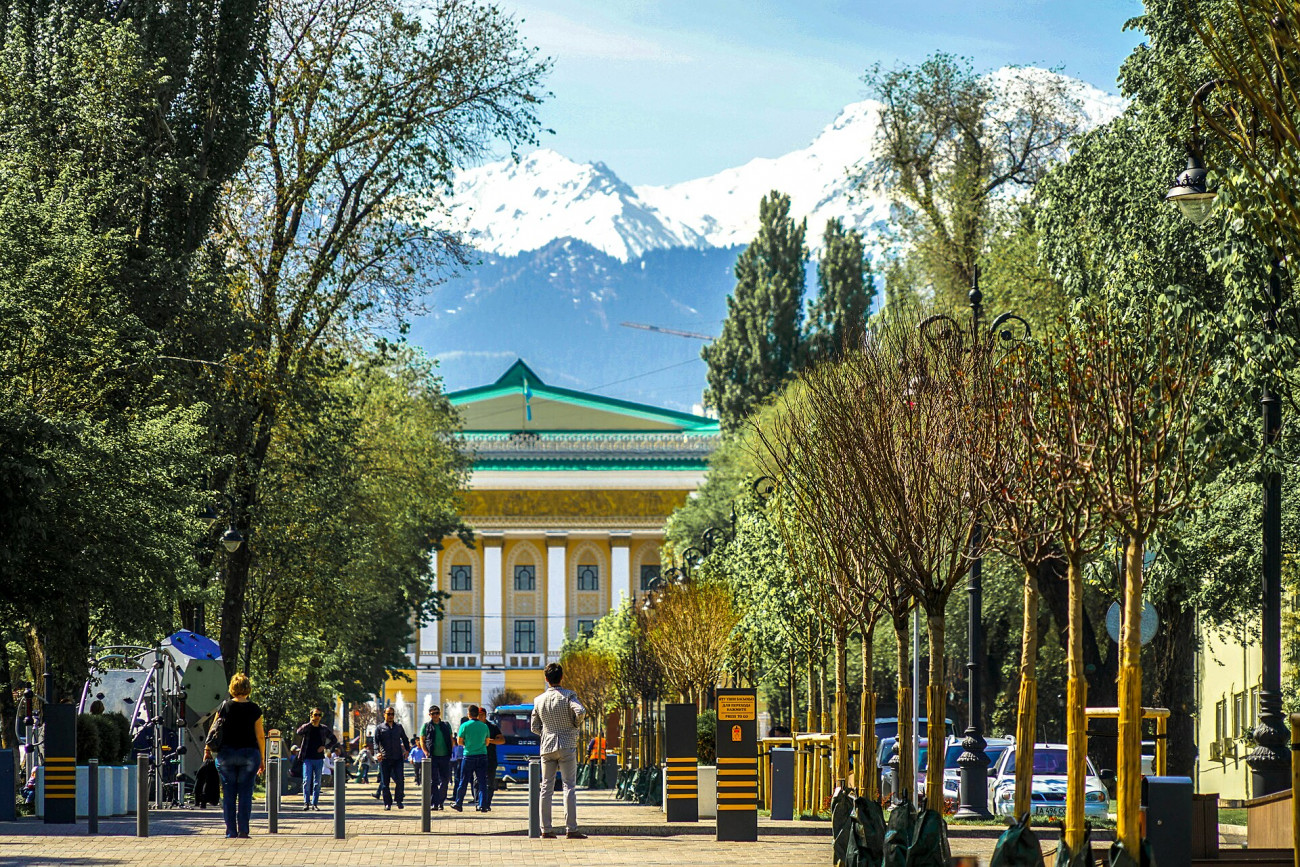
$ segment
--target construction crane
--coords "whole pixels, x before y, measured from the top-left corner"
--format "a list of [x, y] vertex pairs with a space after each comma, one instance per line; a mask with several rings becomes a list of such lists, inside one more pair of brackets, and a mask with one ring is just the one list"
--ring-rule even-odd
[[621, 322], [621, 326], [682, 337], [707, 341], [712, 341], [717, 338], [705, 334], [662, 327], [654, 325], [630, 322]]

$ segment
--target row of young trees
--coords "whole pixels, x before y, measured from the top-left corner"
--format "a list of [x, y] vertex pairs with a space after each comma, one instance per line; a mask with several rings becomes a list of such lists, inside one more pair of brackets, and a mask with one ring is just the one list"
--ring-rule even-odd
[[[995, 545], [1022, 562], [1027, 610], [1031, 610], [1041, 565], [1050, 559], [1062, 561], [1069, 588], [1070, 752], [1080, 768], [1085, 754], [1082, 637], [1083, 555], [1117, 532], [1127, 538], [1120, 690], [1121, 835], [1128, 834], [1138, 800], [1141, 689], [1138, 633], [1146, 543], [1165, 522], [1188, 513], [1195, 482], [1213, 469], [1213, 442], [1202, 435], [1203, 421], [1224, 408], [1221, 395], [1208, 396], [1210, 338], [1193, 313], [1154, 298], [1125, 306], [1097, 301], [1079, 306], [1055, 336], [1008, 347], [1000, 333], [963, 335], [941, 319], [924, 325], [895, 321], [870, 332], [862, 349], [847, 349], [842, 360], [818, 366], [800, 377], [756, 428], [760, 462], [778, 481], [775, 509], [787, 548], [799, 553], [796, 578], [805, 582], [835, 639], [837, 776], [847, 777], [847, 631], [915, 604], [927, 617], [929, 641], [928, 742], [944, 743], [947, 700], [944, 639], [949, 598], [975, 559]], [[1015, 814], [1028, 810], [1034, 741], [1036, 618], [1026, 618], [1023, 650]], [[1078, 784], [1067, 804], [1072, 847], [1082, 833], [1083, 787]], [[927, 803], [942, 804], [942, 775], [927, 775]], [[900, 727], [900, 756], [907, 754], [910, 733]]]
[[[1032, 743], [1043, 722], [1085, 705], [1144, 704], [1171, 708], [1169, 768], [1190, 774], [1196, 759], [1194, 658], [1202, 629], [1239, 635], [1259, 610], [1260, 466], [1286, 467], [1299, 449], [1288, 427], [1264, 450], [1250, 396], [1264, 380], [1292, 406], [1297, 333], [1293, 294], [1284, 289], [1275, 332], [1265, 330], [1269, 262], [1280, 258], [1287, 286], [1297, 224], [1285, 181], [1294, 171], [1297, 98], [1290, 85], [1300, 43], [1289, 9], [1271, 0], [1151, 0], [1132, 25], [1147, 36], [1119, 71], [1126, 104], [1113, 119], [1088, 132], [1077, 98], [1056, 76], [975, 75], [968, 62], [939, 54], [919, 66], [868, 72], [866, 83], [884, 105], [875, 162], [864, 166], [863, 180], [891, 195], [900, 244], [876, 268], [886, 279], [877, 325], [913, 326], [927, 315], [960, 309], [977, 261], [993, 307], [1021, 311], [1041, 348], [1011, 358], [1036, 358], [1063, 382], [1101, 376], [1086, 367], [1119, 344], [1129, 348], [1106, 375], [1126, 393], [1159, 372], [1143, 365], [1161, 357], [1147, 341], [1162, 333], [1180, 354], [1190, 345], [1211, 368], [1196, 407], [1197, 430], [1170, 440], [1199, 450], [1180, 493], [1162, 487], [1159, 501], [1134, 499], [1144, 475], [1119, 463], [1089, 464], [1083, 449], [1064, 465], [1065, 444], [1047, 450], [1044, 436], [1097, 398], [1095, 384], [1042, 407], [989, 447], [1015, 472], [1015, 484], [968, 483], [986, 498], [986, 643], [978, 651], [994, 702], [987, 721]], [[874, 626], [896, 611], [883, 579], [872, 596], [861, 562], [867, 552], [836, 552], [849, 533], [821, 540], [794, 530], [872, 512], [839, 466], [821, 480], [837, 484], [835, 502], [787, 492], [779, 512], [746, 509], [745, 477], [771, 471], [745, 429], [800, 431], [810, 455], [829, 456], [831, 446], [779, 415], [786, 403], [808, 415], [806, 382], [772, 404], [807, 361], [745, 405], [701, 492], [670, 521], [670, 546], [678, 552], [697, 542], [706, 526], [725, 526], [733, 503], [740, 514], [732, 540], [705, 565], [731, 584], [743, 615], [738, 637], [755, 643], [770, 701], [791, 711], [805, 701], [809, 728], [828, 710], [828, 674], [860, 690], [859, 717], [889, 677], [908, 666], [903, 622], [892, 637], [872, 638]], [[1196, 117], [1203, 157], [1218, 167], [1222, 218], [1196, 228], [1162, 201], [1194, 138]], [[1161, 628], [1149, 648], [1108, 641], [1100, 623], [1112, 598], [1133, 604], [1137, 582], [1160, 614]], [[943, 661], [965, 657], [965, 648], [931, 636], [929, 689], [959, 696], [966, 672]], [[875, 674], [846, 671], [832, 627], [807, 612], [853, 612], [855, 604], [870, 606], [838, 643], [874, 656]], [[965, 613], [963, 601], [944, 593], [948, 562], [942, 560], [933, 580], [913, 582], [935, 616]], [[1300, 541], [1295, 485], [1282, 489], [1283, 547], [1288, 564]], [[1228, 78], [1196, 113], [1188, 105], [1201, 82]], [[1128, 499], [1101, 500], [1096, 477], [1128, 485]], [[800, 564], [817, 564], [823, 581], [803, 586]], [[1112, 747], [1094, 745], [1102, 766], [1114, 766]], [[1085, 420], [1115, 428], [1118, 415]], [[1132, 673], [1140, 656], [1147, 676], [1138, 683]], [[1196, 321], [1186, 344], [1172, 338]], [[1186, 462], [1187, 452], [1157, 456]]]
[[[338, 692], [357, 700], [400, 661], [414, 613], [430, 613], [429, 552], [439, 539], [462, 528], [455, 494], [467, 472], [452, 413], [431, 363], [400, 343], [375, 341], [375, 333], [400, 333], [424, 286], [464, 261], [468, 250], [443, 218], [452, 172], [498, 142], [513, 147], [533, 141], [547, 64], [524, 43], [511, 17], [478, 0], [440, 0], [417, 11], [398, 0], [314, 0], [304, 3], [215, 0], [133, 6], [62, 0], [0, 9], [0, 494], [0, 714], [12, 719], [9, 685], [51, 668], [61, 697], [78, 693], [91, 645], [155, 642], [176, 626], [203, 628], [219, 640], [227, 669], [250, 668], [274, 718]], [[232, 525], [247, 541], [229, 557], [215, 540]], [[197, 516], [209, 504], [222, 514], [208, 534]]]

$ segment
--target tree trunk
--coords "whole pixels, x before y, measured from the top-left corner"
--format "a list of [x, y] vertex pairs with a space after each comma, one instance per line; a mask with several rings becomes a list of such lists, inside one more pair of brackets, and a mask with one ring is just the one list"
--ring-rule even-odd
[[876, 760], [876, 744], [874, 723], [876, 699], [873, 680], [873, 650], [874, 622], [861, 635], [862, 644], [861, 655], [862, 681], [860, 715], [858, 773], [857, 787], [860, 794], [873, 801], [879, 799], [879, 790]]
[[1124, 603], [1124, 617], [1121, 628], [1120, 650], [1118, 768], [1117, 838], [1131, 854], [1139, 851], [1140, 831], [1138, 823], [1141, 774], [1141, 737], [1142, 677], [1140, 655], [1140, 622], [1142, 607], [1144, 539], [1129, 538], [1126, 548]]
[[235, 454], [244, 454], [241, 480], [233, 497], [238, 507], [229, 519], [244, 537], [244, 541], [235, 552], [228, 554], [224, 573], [219, 644], [227, 678], [233, 676], [238, 670], [245, 600], [251, 567], [253, 542], [248, 513], [257, 501], [259, 482], [271, 443], [271, 433], [275, 418], [274, 410], [261, 405], [249, 427], [253, 435], [247, 443], [238, 441], [232, 446]]
[[945, 755], [947, 706], [946, 697], [946, 679], [944, 645], [945, 620], [942, 606], [935, 612], [927, 612], [929, 647], [929, 683], [927, 689], [927, 746], [926, 807], [942, 812], [944, 806], [943, 785]]
[[1037, 706], [1036, 660], [1038, 649], [1037, 617], [1038, 605], [1038, 576], [1042, 566], [1026, 567], [1023, 590], [1022, 651], [1020, 671], [1019, 700], [1016, 733], [1014, 815], [1017, 819], [1030, 810]]
[[[1085, 693], [1093, 706], [1112, 707], [1117, 705], [1116, 685], [1118, 673], [1117, 655], [1111, 650], [1102, 655], [1094, 623], [1085, 606], [1082, 616], [1081, 627], [1085, 684]], [[1069, 614], [1068, 581], [1054, 580], [1061, 565], [1059, 559], [1048, 560], [1051, 572], [1045, 572], [1039, 587], [1041, 598], [1046, 603], [1056, 627], [1062, 646], [1069, 647]], [[1089, 741], [1088, 748], [1097, 768], [1116, 768], [1116, 743], [1114, 737], [1103, 737]], [[1098, 729], [1110, 728], [1113, 732], [1113, 720], [1094, 720], [1093, 725]], [[1110, 644], [1108, 636], [1105, 643]]]
[[42, 679], [45, 669], [45, 648], [35, 626], [29, 623], [24, 625], [23, 636], [24, 645], [27, 653], [28, 664], [34, 689], [39, 696], [43, 694], [43, 686]]
[[815, 720], [817, 704], [815, 680], [816, 676], [813, 645], [810, 641], [807, 657], [808, 700], [807, 715], [807, 724], [805, 731], [812, 732], [817, 730]]
[[818, 731], [824, 733], [829, 732], [832, 701], [830, 687], [830, 676], [827, 663], [827, 647], [825, 639], [825, 625], [819, 619], [817, 656], [818, 662], [820, 710], [820, 717]]
[[1082, 845], [1085, 826], [1084, 806], [1087, 746], [1086, 726], [1087, 688], [1083, 667], [1083, 581], [1080, 552], [1072, 551], [1069, 557], [1068, 571], [1069, 603], [1069, 629], [1067, 649], [1067, 730], [1068, 772], [1066, 797], [1065, 838], [1071, 852], [1078, 852]]
[[912, 693], [908, 669], [910, 665], [910, 642], [907, 613], [896, 617], [894, 621], [898, 666], [897, 679], [897, 729], [898, 769], [897, 788], [894, 794], [895, 798], [902, 798], [903, 793], [913, 793], [915, 785], [915, 770], [913, 766], [913, 733], [911, 715]]
[[846, 786], [849, 768], [848, 741], [849, 728], [848, 723], [848, 676], [847, 649], [848, 631], [847, 627], [841, 623], [834, 627], [835, 680], [835, 766], [835, 780], [840, 787]]
[[788, 689], [789, 693], [789, 726], [791, 733], [795, 732], [798, 728], [797, 693], [797, 684], [795, 658], [793, 646], [791, 646], [788, 653], [789, 669]]

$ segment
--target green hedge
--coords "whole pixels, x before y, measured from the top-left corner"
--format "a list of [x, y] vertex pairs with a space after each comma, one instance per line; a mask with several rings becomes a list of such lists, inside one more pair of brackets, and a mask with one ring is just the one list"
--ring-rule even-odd
[[123, 764], [130, 752], [131, 742], [128, 720], [120, 713], [103, 714], [78, 714], [76, 724], [76, 763], [87, 764], [91, 758], [97, 758], [101, 766]]
[[717, 718], [715, 710], [707, 710], [697, 715], [697, 757], [700, 765], [710, 766], [716, 764], [716, 740]]

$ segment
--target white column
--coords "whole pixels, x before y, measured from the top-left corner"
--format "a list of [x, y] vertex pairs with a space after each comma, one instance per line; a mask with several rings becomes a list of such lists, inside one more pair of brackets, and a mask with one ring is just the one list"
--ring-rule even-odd
[[425, 670], [416, 672], [416, 684], [419, 704], [421, 709], [419, 719], [423, 722], [427, 717], [427, 710], [430, 705], [437, 705], [441, 707], [442, 698], [441, 693], [441, 669]]
[[623, 598], [630, 599], [632, 594], [631, 557], [631, 538], [629, 533], [611, 533], [610, 543], [611, 547], [611, 565], [610, 604], [611, 610], [617, 608]]
[[558, 656], [563, 644], [567, 626], [567, 581], [566, 538], [564, 534], [547, 534], [547, 633], [545, 650], [550, 655]]
[[[421, 664], [430, 664], [439, 657], [435, 656], [440, 650], [438, 630], [439, 626], [438, 620], [420, 624], [418, 639], [418, 648], [415, 662], [417, 666]], [[431, 563], [432, 574], [431, 587], [435, 592], [439, 587], [440, 552], [435, 550], [432, 554]], [[433, 656], [424, 656], [424, 654], [436, 654]]]
[[505, 671], [498, 669], [484, 669], [481, 673], [481, 691], [478, 703], [485, 706], [493, 696], [505, 688]]
[[500, 654], [503, 649], [503, 539], [501, 535], [491, 536], [484, 534], [482, 538], [484, 549], [483, 602], [483, 637], [481, 650], [485, 654]]

